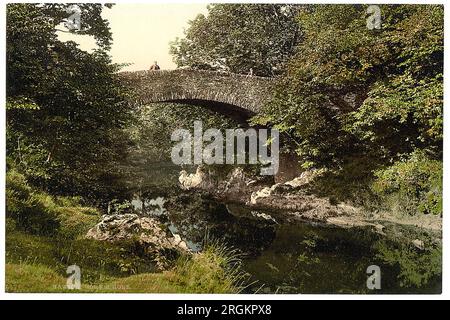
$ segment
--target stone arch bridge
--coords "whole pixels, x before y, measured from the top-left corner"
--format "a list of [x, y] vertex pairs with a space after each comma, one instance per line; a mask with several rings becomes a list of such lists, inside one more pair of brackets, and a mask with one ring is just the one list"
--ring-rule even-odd
[[[271, 93], [274, 83], [274, 78], [251, 76], [220, 72], [183, 69], [171, 70], [124, 72], [120, 73], [121, 80], [133, 91], [132, 102], [138, 106], [164, 102], [179, 103], [190, 105], [199, 105], [230, 117], [244, 125], [248, 125], [247, 120], [258, 112], [270, 98]], [[288, 154], [280, 154], [279, 165], [279, 170], [275, 177], [275, 182], [283, 182], [289, 180], [298, 175], [297, 163], [293, 156]]]
[[230, 117], [244, 124], [248, 118], [258, 113], [261, 107], [268, 101], [272, 87], [274, 83], [273, 78], [250, 76], [221, 72], [183, 69], [175, 70], [120, 72], [121, 80], [134, 91], [133, 102], [137, 105], [144, 105], [152, 103], [164, 102], [181, 103], [189, 105], [199, 105]]

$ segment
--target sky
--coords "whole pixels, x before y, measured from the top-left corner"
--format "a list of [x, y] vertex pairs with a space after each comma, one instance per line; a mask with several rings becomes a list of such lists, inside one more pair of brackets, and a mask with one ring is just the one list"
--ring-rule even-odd
[[[104, 8], [102, 16], [109, 21], [113, 37], [113, 44], [110, 52], [113, 63], [132, 63], [132, 65], [125, 67], [123, 71], [147, 70], [150, 66], [156, 60], [162, 69], [175, 69], [176, 67], [169, 52], [169, 43], [177, 37], [183, 37], [183, 31], [188, 28], [188, 21], [194, 19], [199, 13], [207, 14], [206, 3], [178, 4], [174, 3], [162, 4], [121, 4], [113, 5], [112, 9]], [[95, 46], [95, 40], [91, 37], [59, 32], [58, 37], [63, 41], [72, 40], [79, 43], [81, 49], [91, 51]]]

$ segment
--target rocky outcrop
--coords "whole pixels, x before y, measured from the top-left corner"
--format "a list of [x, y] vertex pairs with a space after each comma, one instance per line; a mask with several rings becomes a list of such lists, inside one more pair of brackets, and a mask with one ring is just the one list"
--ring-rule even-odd
[[264, 182], [263, 180], [268, 178], [251, 177], [240, 167], [235, 168], [227, 174], [224, 179], [219, 179], [216, 173], [203, 166], [198, 166], [195, 173], [190, 174], [183, 170], [180, 172], [179, 179], [180, 187], [184, 190], [201, 190], [212, 194], [222, 200], [227, 200], [241, 202], [245, 203], [252, 192], [264, 186]]
[[[185, 189], [200, 190], [213, 195], [216, 199], [230, 203], [241, 204], [251, 208], [255, 212], [268, 212], [274, 221], [281, 221], [285, 219], [306, 220], [343, 227], [354, 227], [371, 226], [379, 234], [385, 234], [384, 223], [394, 223], [414, 226], [435, 231], [442, 231], [442, 219], [438, 216], [433, 215], [401, 216], [395, 216], [391, 212], [381, 211], [368, 213], [363, 209], [344, 202], [338, 203], [332, 202], [326, 197], [320, 197], [307, 191], [308, 185], [325, 172], [320, 170], [309, 170], [287, 182], [273, 184], [266, 178], [250, 176], [242, 168], [236, 167], [222, 180], [218, 179], [213, 172], [200, 167], [195, 174], [189, 175], [185, 172], [180, 175], [180, 182]], [[422, 244], [417, 241], [412, 245], [421, 249]]]
[[354, 216], [359, 214], [359, 210], [352, 206], [343, 203], [337, 204], [331, 204], [328, 198], [322, 198], [311, 194], [307, 194], [304, 187], [322, 173], [318, 170], [314, 171], [305, 171], [299, 176], [287, 182], [273, 184], [258, 177], [249, 176], [242, 168], [235, 168], [224, 179], [218, 182], [211, 172], [199, 166], [195, 174], [188, 174], [184, 171], [181, 172], [179, 180], [182, 188], [192, 190], [202, 190], [214, 195], [218, 199], [234, 202], [242, 203], [250, 207], [274, 212], [296, 218], [327, 222], [328, 219], [336, 217]]
[[186, 244], [179, 235], [173, 235], [162, 225], [155, 218], [145, 217], [141, 217], [136, 214], [114, 214], [112, 215], [104, 215], [99, 223], [92, 228], [87, 233], [85, 237], [98, 240], [113, 242], [128, 240], [135, 241], [138, 246], [141, 247], [145, 254], [151, 256], [155, 262], [158, 269], [162, 270], [167, 268], [170, 264], [171, 260], [183, 253], [190, 253]]

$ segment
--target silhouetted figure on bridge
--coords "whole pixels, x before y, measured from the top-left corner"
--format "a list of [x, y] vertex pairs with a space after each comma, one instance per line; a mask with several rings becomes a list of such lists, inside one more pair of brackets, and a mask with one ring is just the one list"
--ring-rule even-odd
[[152, 64], [149, 70], [152, 71], [160, 70], [160, 66], [156, 63], [158, 62], [156, 61], [155, 60], [153, 66]]

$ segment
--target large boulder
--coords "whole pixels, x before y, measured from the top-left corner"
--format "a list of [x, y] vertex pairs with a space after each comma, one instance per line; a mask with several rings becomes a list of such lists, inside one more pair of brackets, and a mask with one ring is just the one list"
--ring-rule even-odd
[[153, 257], [159, 269], [166, 269], [170, 264], [171, 260], [177, 257], [181, 254], [190, 252], [185, 242], [181, 239], [179, 235], [173, 235], [160, 223], [156, 219], [148, 217], [142, 217], [135, 214], [115, 214], [111, 215], [103, 215], [101, 221], [87, 232], [86, 237], [97, 240], [113, 242], [130, 240], [133, 241], [142, 248], [146, 255]]

